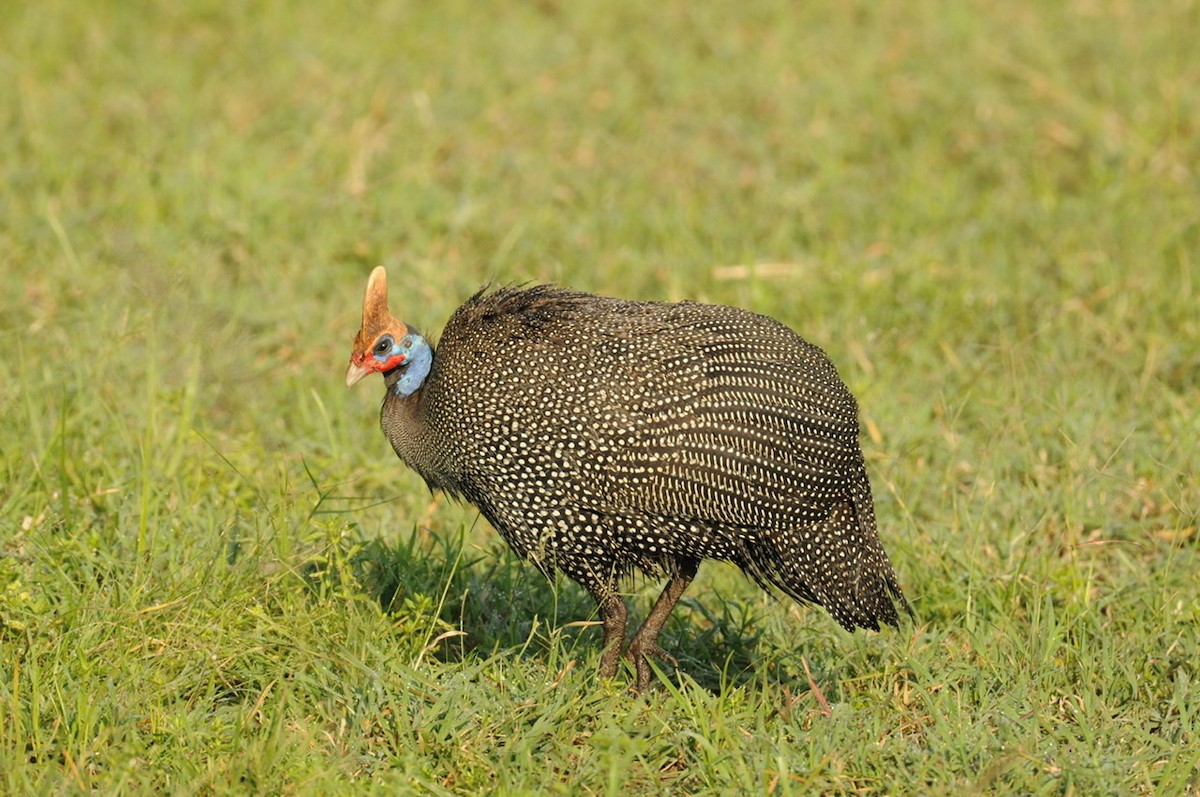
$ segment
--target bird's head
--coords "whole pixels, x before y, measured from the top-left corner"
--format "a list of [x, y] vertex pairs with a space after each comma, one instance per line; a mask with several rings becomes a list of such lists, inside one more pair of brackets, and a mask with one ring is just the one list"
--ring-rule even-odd
[[398, 392], [406, 395], [411, 391], [402, 388], [410, 385], [414, 391], [427, 374], [432, 353], [428, 343], [415, 331], [388, 313], [386, 269], [378, 265], [370, 275], [363, 302], [362, 324], [354, 342], [346, 377], [347, 387], [352, 386], [369, 374], [377, 372], [388, 374], [399, 369], [411, 370], [410, 365], [419, 373], [410, 374], [410, 379], [400, 378], [406, 385], [398, 387]]

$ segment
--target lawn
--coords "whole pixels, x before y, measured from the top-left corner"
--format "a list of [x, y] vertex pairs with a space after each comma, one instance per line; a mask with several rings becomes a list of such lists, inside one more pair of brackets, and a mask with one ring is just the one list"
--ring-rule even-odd
[[[585, 793], [1200, 794], [1200, 4], [1108, 2], [592, 2], [144, 2], [47, 0], [0, 3], [0, 793], [17, 794]], [[643, 697], [595, 679], [600, 637], [588, 596], [517, 561], [476, 511], [432, 495], [394, 456], [378, 428], [379, 378], [347, 391], [342, 382], [368, 272], [388, 265], [394, 313], [431, 334], [482, 282], [547, 281], [628, 298], [725, 302], [775, 316], [826, 350], [857, 397], [882, 536], [917, 616], [897, 631], [844, 633], [823, 610], [768, 596], [726, 564], [707, 562], [661, 638], [679, 659]], [[632, 611], [642, 617], [659, 585], [630, 583]]]

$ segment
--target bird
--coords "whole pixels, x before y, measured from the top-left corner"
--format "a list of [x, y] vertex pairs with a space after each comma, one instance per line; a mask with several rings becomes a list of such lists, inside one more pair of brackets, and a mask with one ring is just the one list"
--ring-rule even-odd
[[[898, 626], [898, 607], [913, 614], [878, 535], [871, 489], [859, 441], [858, 404], [824, 352], [773, 318], [730, 306], [689, 301], [674, 303], [625, 300], [581, 292], [551, 284], [484, 286], [454, 311], [436, 342], [389, 313], [386, 268], [378, 266], [370, 273], [346, 377], [348, 388], [373, 372], [382, 374], [385, 387], [380, 426], [398, 457], [422, 477], [430, 489], [473, 504], [516, 553], [550, 578], [562, 573], [594, 598], [603, 635], [599, 677], [615, 678], [623, 654], [633, 665], [636, 692], [646, 691], [652, 680], [651, 657], [679, 665], [657, 642], [668, 617], [706, 559], [729, 561], [765, 590], [824, 607], [845, 630]], [[627, 608], [620, 585], [635, 573], [667, 582], [626, 648]]]

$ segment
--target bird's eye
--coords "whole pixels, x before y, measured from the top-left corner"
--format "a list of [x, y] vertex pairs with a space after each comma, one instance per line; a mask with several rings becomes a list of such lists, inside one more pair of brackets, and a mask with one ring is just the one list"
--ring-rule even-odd
[[389, 337], [384, 337], [378, 340], [374, 348], [374, 352], [377, 354], [386, 354], [393, 348], [394, 344], [393, 340]]

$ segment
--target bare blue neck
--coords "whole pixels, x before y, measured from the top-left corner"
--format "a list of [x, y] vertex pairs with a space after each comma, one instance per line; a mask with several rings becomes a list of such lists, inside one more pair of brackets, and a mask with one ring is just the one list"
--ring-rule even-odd
[[406, 354], [405, 364], [385, 375], [391, 390], [401, 397], [410, 397], [421, 388], [429, 374], [433, 364], [433, 349], [423, 336], [411, 332], [395, 344], [391, 354]]

